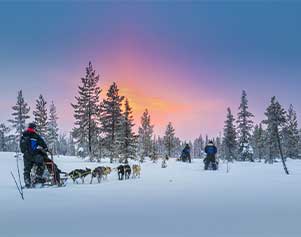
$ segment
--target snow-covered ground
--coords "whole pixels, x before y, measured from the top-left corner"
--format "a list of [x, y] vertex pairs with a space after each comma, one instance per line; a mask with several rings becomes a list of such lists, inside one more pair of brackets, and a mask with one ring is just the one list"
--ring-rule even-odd
[[[21, 200], [10, 175], [11, 169], [16, 173], [14, 153], [0, 153], [0, 237], [81, 237], [85, 236], [122, 237], [151, 237], [200, 236], [235, 237], [301, 237], [301, 221], [301, 161], [288, 160], [288, 166], [292, 174], [288, 177], [284, 173], [280, 163], [272, 165], [260, 163], [235, 163], [230, 165], [230, 172], [226, 173], [226, 164], [221, 164], [219, 171], [215, 172], [202, 170], [201, 160], [194, 160], [192, 164], [179, 163], [173, 160], [169, 161], [168, 168], [162, 169], [159, 164], [147, 163], [142, 165], [142, 178], [118, 182], [116, 172], [111, 173], [107, 181], [100, 184], [85, 184], [74, 184], [70, 181], [65, 188], [48, 188], [24, 191], [25, 201]], [[57, 163], [62, 170], [69, 171], [75, 168], [96, 167], [98, 163], [88, 163], [72, 157], [55, 158]]]

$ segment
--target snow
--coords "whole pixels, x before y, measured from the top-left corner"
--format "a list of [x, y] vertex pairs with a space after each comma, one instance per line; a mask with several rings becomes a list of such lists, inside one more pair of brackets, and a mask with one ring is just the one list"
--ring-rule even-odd
[[[161, 161], [156, 164], [149, 162], [142, 165], [142, 178], [123, 181], [117, 180], [116, 170], [109, 176], [108, 180], [100, 184], [88, 184], [88, 178], [85, 184], [74, 184], [70, 181], [67, 187], [29, 190], [24, 190], [25, 200], [21, 200], [10, 175], [12, 169], [16, 175], [14, 153], [0, 153], [0, 236], [7, 237], [74, 237], [93, 236], [116, 237], [154, 237], [184, 236], [245, 237], [301, 237], [301, 230], [299, 225], [301, 214], [301, 193], [300, 189], [301, 175], [301, 160], [287, 160], [291, 173], [290, 177], [285, 175], [280, 162], [272, 165], [261, 163], [238, 163], [230, 164], [230, 173], [226, 172], [226, 164], [222, 164], [217, 172], [213, 171], [204, 171], [200, 160], [194, 160], [192, 164], [177, 162], [171, 158], [166, 169], [161, 169]], [[75, 168], [95, 167], [101, 165], [111, 165], [107, 163], [89, 163], [73, 157], [61, 157], [56, 159], [58, 166], [65, 171], [70, 171]], [[116, 167], [117, 163], [111, 166]]]

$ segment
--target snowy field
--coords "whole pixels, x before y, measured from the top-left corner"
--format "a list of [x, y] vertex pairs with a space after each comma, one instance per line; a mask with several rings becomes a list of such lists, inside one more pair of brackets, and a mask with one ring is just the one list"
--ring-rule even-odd
[[[0, 153], [0, 237], [80, 237], [86, 236], [117, 237], [159, 237], [192, 236], [199, 237], [203, 236], [232, 237], [301, 237], [301, 231], [301, 162], [289, 160], [288, 165], [292, 175], [285, 176], [280, 163], [269, 165], [261, 163], [236, 163], [230, 165], [230, 172], [226, 173], [226, 164], [222, 164], [217, 172], [202, 170], [201, 161], [196, 160], [191, 164], [180, 163], [173, 160], [169, 162], [167, 169], [161, 169], [159, 164], [147, 163], [142, 165], [142, 175], [141, 179], [118, 181], [116, 172], [111, 173], [107, 181], [100, 184], [88, 184], [88, 177], [85, 184], [74, 184], [70, 181], [65, 188], [48, 188], [24, 191], [25, 201], [21, 200], [10, 175], [11, 169], [16, 173], [14, 153]], [[63, 171], [70, 171], [75, 168], [96, 167], [98, 163], [86, 163], [76, 158], [68, 157], [60, 157], [55, 160]]]

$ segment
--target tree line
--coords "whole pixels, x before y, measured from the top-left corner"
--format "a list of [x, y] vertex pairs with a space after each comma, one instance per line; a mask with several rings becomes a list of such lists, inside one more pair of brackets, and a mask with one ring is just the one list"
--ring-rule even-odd
[[58, 118], [55, 105], [51, 101], [50, 107], [42, 94], [36, 99], [35, 108], [30, 116], [31, 108], [25, 100], [23, 94], [22, 90], [18, 91], [17, 100], [16, 104], [12, 108], [12, 118], [8, 120], [9, 126], [3, 123], [0, 124], [0, 151], [18, 151], [18, 144], [21, 136], [31, 118], [37, 124], [37, 131], [45, 140], [54, 154], [71, 155], [76, 155], [82, 157], [88, 157], [92, 161], [101, 161], [103, 157], [110, 158], [111, 162], [117, 161], [121, 162], [125, 162], [129, 159], [139, 159], [143, 161], [145, 157], [150, 157], [155, 160], [159, 156], [165, 154], [172, 156], [179, 155], [183, 142], [175, 136], [175, 130], [171, 122], [168, 123], [164, 137], [156, 137], [153, 132], [154, 126], [151, 122], [151, 117], [147, 108], [141, 116], [141, 123], [138, 130], [138, 135], [134, 131], [134, 123], [133, 112], [129, 100], [120, 94], [118, 86], [115, 82], [109, 87], [105, 97], [101, 100], [101, 90], [99, 86], [99, 76], [93, 68], [92, 64], [90, 61], [86, 69], [85, 77], [81, 78], [77, 93], [75, 97], [75, 102], [71, 104], [74, 112], [73, 114], [75, 122], [72, 130], [68, 135], [59, 133]]
[[[271, 99], [270, 103], [265, 112], [265, 119], [258, 124], [255, 124], [253, 120], [254, 116], [249, 110], [247, 95], [246, 91], [242, 91], [241, 101], [238, 108], [239, 110], [236, 120], [232, 113], [231, 108], [227, 108], [227, 113], [224, 125], [223, 135], [220, 134], [218, 137], [213, 139], [219, 150], [219, 158], [231, 161], [235, 160], [240, 161], [261, 161], [263, 160], [268, 163], [273, 163], [276, 159], [280, 157], [282, 151], [284, 158], [290, 158], [295, 159], [300, 158], [301, 141], [300, 130], [298, 126], [297, 116], [295, 111], [293, 105], [290, 105], [287, 111], [283, 108], [274, 95]], [[195, 157], [201, 157], [205, 155], [201, 152], [208, 141], [208, 137], [205, 139], [201, 136], [194, 141], [194, 148], [193, 152]]]
[[142, 161], [148, 156], [155, 161], [159, 156], [179, 157], [185, 144], [190, 144], [193, 158], [204, 158], [204, 146], [212, 139], [219, 150], [218, 156], [222, 159], [244, 161], [264, 160], [272, 164], [280, 155], [279, 144], [285, 157], [298, 158], [301, 144], [296, 112], [291, 104], [287, 112], [273, 96], [270, 103], [265, 112], [266, 119], [258, 124], [253, 123], [254, 116], [249, 110], [246, 90], [242, 92], [237, 119], [232, 113], [231, 108], [227, 108], [227, 113], [223, 133], [214, 138], [209, 138], [206, 134], [205, 138], [201, 135], [193, 141], [183, 141], [176, 136], [175, 130], [171, 122], [167, 124], [164, 137], [154, 135], [154, 126], [151, 121], [151, 116], [147, 108], [142, 114], [137, 134], [134, 131], [134, 125], [133, 110], [128, 99], [121, 95], [117, 84], [114, 81], [102, 99], [101, 97], [100, 79], [90, 61], [84, 76], [80, 81], [74, 101], [71, 105], [73, 109], [74, 125], [72, 130], [68, 135], [59, 132], [57, 111], [53, 100], [49, 106], [42, 94], [36, 99], [32, 117], [30, 115], [31, 108], [25, 101], [22, 90], [18, 91], [17, 102], [12, 108], [13, 112], [8, 126], [0, 122], [0, 151], [17, 151], [20, 137], [26, 128], [26, 124], [33, 118], [39, 132], [49, 145], [54, 154], [71, 155], [87, 157], [92, 161], [99, 161], [103, 158], [110, 158], [111, 162], [126, 162], [130, 159], [138, 159]]

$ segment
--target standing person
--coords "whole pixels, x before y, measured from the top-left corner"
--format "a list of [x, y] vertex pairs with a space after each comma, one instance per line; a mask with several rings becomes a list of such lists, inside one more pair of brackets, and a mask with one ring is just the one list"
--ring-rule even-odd
[[214, 144], [213, 141], [209, 141], [205, 148], [205, 152], [207, 155], [205, 159], [204, 158], [205, 170], [208, 170], [210, 163], [212, 164], [212, 168], [213, 170], [217, 170], [218, 167], [217, 166], [216, 156], [217, 152], [217, 148]]
[[191, 162], [190, 148], [188, 144], [186, 144], [185, 147], [182, 152], [181, 157], [182, 161], [185, 162], [188, 160], [190, 164]]
[[[44, 181], [43, 176], [42, 178], [44, 171], [44, 163], [45, 153], [43, 153], [39, 147], [41, 147], [44, 151], [48, 151], [48, 148], [45, 142], [41, 136], [37, 134], [36, 129], [36, 124], [34, 123], [30, 123], [26, 131], [24, 131], [22, 136], [20, 140], [20, 147], [22, 154], [23, 152], [24, 170], [24, 177], [25, 187], [30, 189], [32, 182], [37, 183], [43, 183]], [[35, 164], [37, 167], [36, 175], [36, 179], [35, 180], [31, 180], [30, 174], [32, 169]]]

